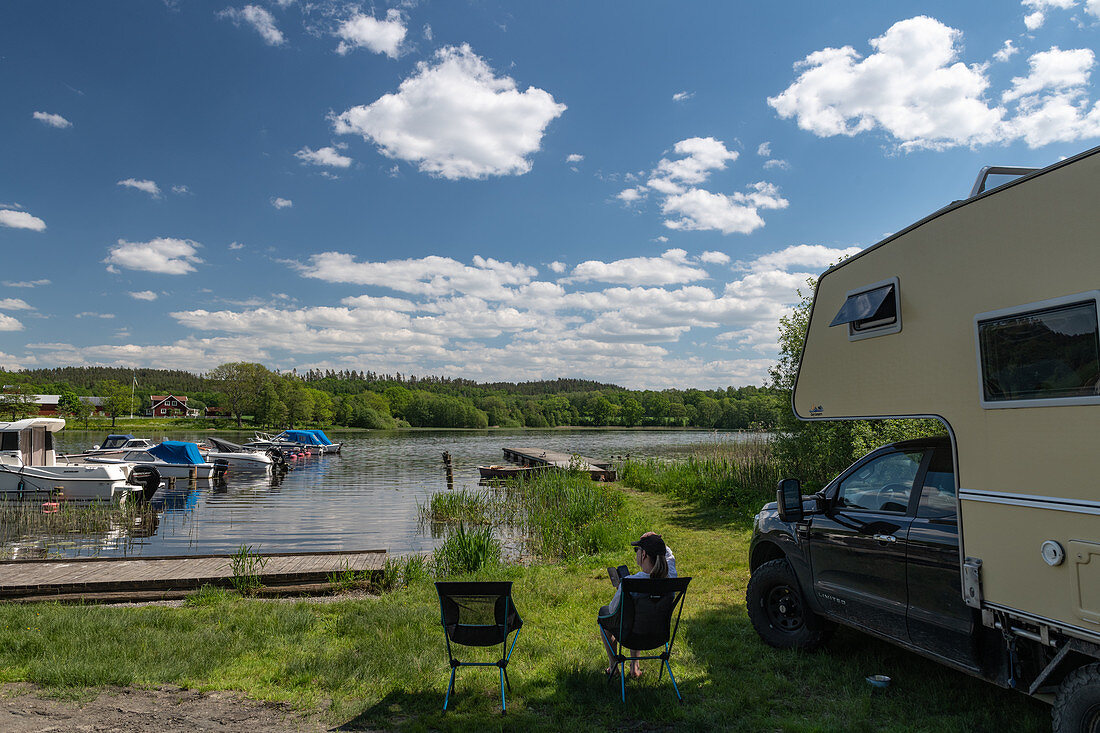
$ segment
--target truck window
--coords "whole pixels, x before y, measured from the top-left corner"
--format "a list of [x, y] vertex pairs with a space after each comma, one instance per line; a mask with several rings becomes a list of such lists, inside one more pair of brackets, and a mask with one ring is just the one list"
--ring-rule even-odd
[[941, 519], [956, 516], [956, 492], [951, 451], [946, 448], [936, 448], [925, 475], [917, 513], [918, 517]]
[[914, 482], [924, 454], [923, 450], [890, 453], [879, 456], [863, 464], [841, 482], [838, 489], [837, 507], [852, 509], [903, 514], [907, 511]]
[[1027, 406], [1038, 406], [1035, 400], [1054, 400], [1056, 404], [1073, 398], [1096, 400], [1100, 381], [1100, 329], [1098, 325], [1096, 299], [1081, 302], [1058, 304], [1045, 308], [1013, 312], [985, 319], [979, 316], [976, 324], [980, 359], [983, 407], [1011, 406], [1012, 402], [1025, 401]]

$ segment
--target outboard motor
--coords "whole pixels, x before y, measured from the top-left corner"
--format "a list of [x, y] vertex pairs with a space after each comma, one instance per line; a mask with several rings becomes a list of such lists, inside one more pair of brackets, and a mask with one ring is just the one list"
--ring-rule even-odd
[[154, 495], [160, 487], [161, 481], [160, 473], [156, 467], [151, 465], [137, 465], [132, 469], [128, 479], [128, 483], [142, 487], [142, 501], [149, 501]]
[[281, 451], [275, 448], [271, 448], [266, 451], [266, 453], [272, 460], [272, 464], [275, 469], [282, 472], [288, 471], [289, 467], [285, 454]]
[[216, 459], [212, 462], [214, 463], [213, 477], [215, 482], [224, 482], [227, 473], [229, 468], [229, 462], [225, 459]]

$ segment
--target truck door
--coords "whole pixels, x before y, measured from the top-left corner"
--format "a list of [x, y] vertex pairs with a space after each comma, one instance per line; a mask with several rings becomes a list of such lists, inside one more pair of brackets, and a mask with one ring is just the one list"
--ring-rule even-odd
[[906, 579], [906, 559], [909, 531], [913, 518], [909, 510], [915, 481], [931, 449], [919, 448], [875, 453], [853, 467], [831, 489], [831, 510], [811, 518], [807, 534], [816, 596], [823, 607], [852, 623], [899, 640], [908, 641], [906, 618], [908, 599]]
[[910, 528], [907, 570], [908, 598], [907, 625], [910, 639], [915, 645], [965, 665], [977, 668], [978, 663], [974, 637], [975, 624], [974, 611], [962, 601], [955, 482], [951, 449], [947, 446], [935, 448], [923, 477], [915, 518]]

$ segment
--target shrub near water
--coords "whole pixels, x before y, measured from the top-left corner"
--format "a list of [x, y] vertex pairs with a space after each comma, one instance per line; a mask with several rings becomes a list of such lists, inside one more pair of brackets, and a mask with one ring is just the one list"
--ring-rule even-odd
[[493, 536], [492, 527], [487, 526], [471, 530], [467, 530], [464, 524], [459, 524], [433, 553], [433, 563], [437, 575], [441, 577], [475, 572], [481, 568], [499, 563], [501, 552], [500, 542]]
[[619, 469], [619, 480], [626, 485], [642, 490], [669, 494], [688, 501], [709, 506], [722, 505], [733, 507], [748, 515], [754, 513], [764, 504], [774, 499], [775, 486], [780, 476], [780, 470], [772, 455], [771, 444], [762, 436], [742, 443], [715, 443], [698, 449], [685, 460], [671, 462], [654, 459], [626, 461]]

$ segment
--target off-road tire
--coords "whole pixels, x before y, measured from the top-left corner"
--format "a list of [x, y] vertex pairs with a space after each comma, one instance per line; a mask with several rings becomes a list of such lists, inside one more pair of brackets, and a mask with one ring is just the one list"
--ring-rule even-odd
[[1090, 664], [1073, 671], [1063, 681], [1058, 691], [1052, 711], [1053, 733], [1100, 733], [1100, 664]]
[[788, 560], [780, 558], [764, 563], [752, 573], [746, 592], [746, 605], [749, 618], [755, 630], [765, 643], [776, 648], [810, 650], [820, 647], [831, 635], [835, 627], [832, 623], [819, 616], [809, 608]]

